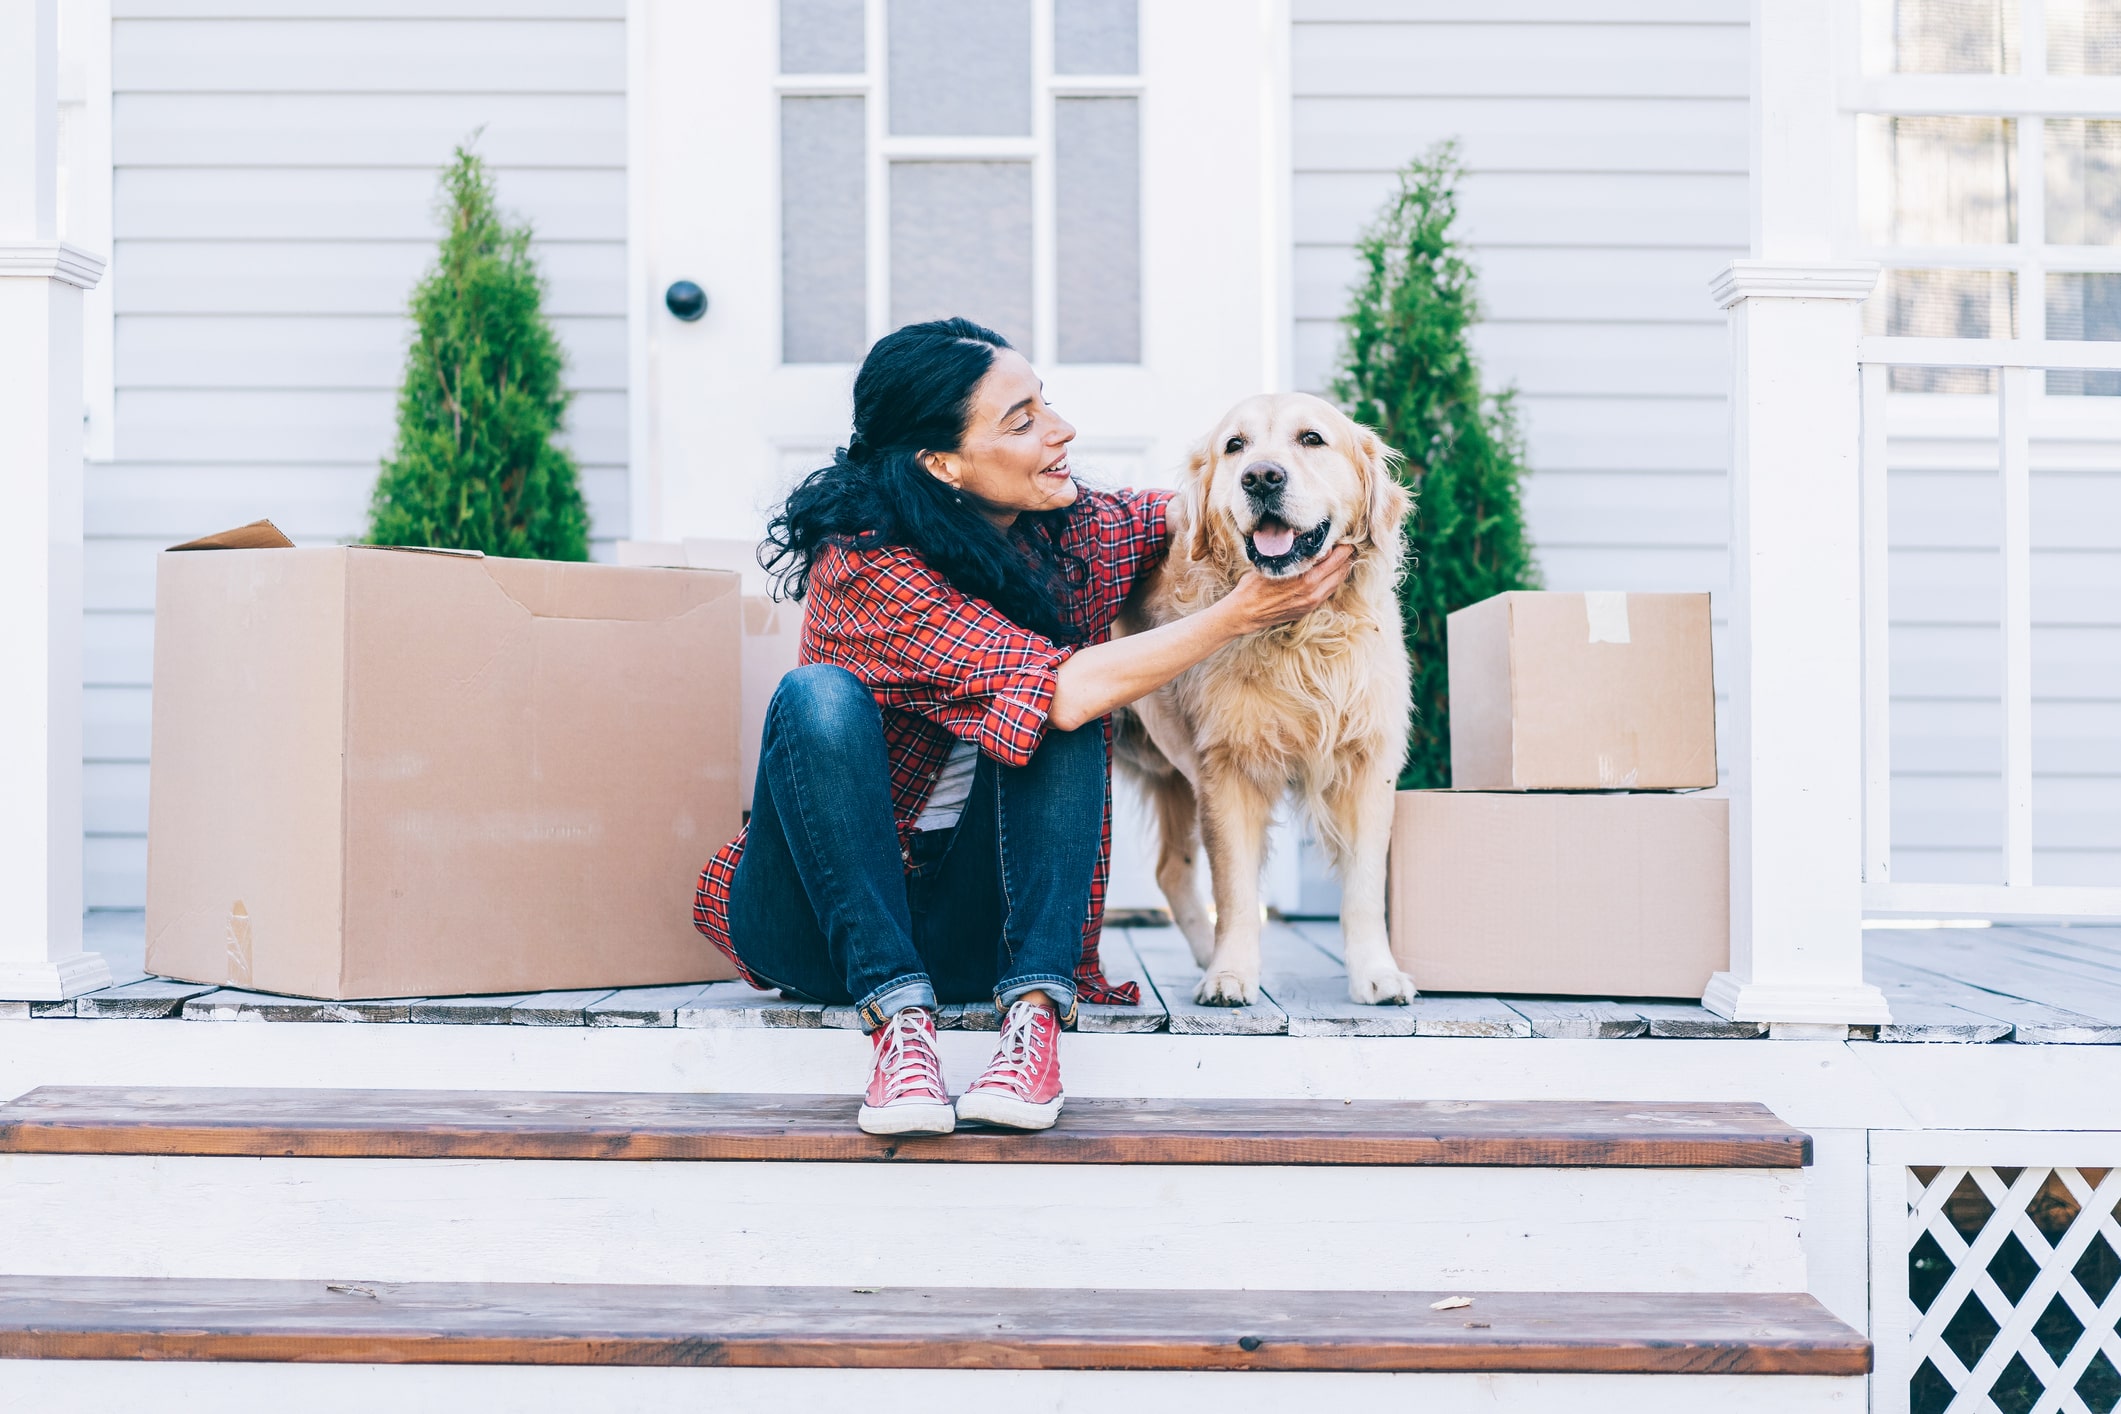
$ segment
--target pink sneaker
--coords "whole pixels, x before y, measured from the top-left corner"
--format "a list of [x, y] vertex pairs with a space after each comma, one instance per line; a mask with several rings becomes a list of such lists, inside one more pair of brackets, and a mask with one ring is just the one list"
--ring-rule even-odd
[[936, 1049], [934, 1016], [925, 1008], [909, 1007], [896, 1013], [871, 1035], [874, 1051], [872, 1073], [858, 1119], [860, 1130], [873, 1135], [947, 1134], [955, 1128], [955, 1114], [941, 1079]]
[[1041, 1130], [1053, 1126], [1064, 1102], [1058, 1063], [1059, 1019], [1051, 1008], [1028, 1000], [1013, 1002], [1003, 1021], [997, 1055], [956, 1105], [959, 1120], [1029, 1130]]

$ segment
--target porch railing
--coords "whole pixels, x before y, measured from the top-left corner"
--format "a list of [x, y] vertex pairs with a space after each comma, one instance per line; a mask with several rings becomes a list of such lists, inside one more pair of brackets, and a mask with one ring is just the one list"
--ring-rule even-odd
[[[1861, 486], [1865, 763], [1864, 846], [1865, 912], [1881, 916], [1982, 917], [2000, 920], [2079, 919], [2121, 920], [2121, 887], [2045, 885], [2035, 879], [2033, 837], [2033, 721], [2030, 484], [2032, 380], [2036, 370], [2121, 371], [2121, 343], [1870, 337], [1860, 343], [1862, 407]], [[1890, 369], [1895, 366], [1994, 370], [1998, 381], [2002, 569], [2004, 881], [2000, 884], [1898, 883], [1892, 877], [1890, 654], [1889, 650], [1887, 394]]]

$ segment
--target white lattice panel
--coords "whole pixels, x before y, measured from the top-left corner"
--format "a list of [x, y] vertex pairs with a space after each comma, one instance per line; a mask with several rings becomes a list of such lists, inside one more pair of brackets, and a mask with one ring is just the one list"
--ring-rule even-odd
[[1887, 1268], [1886, 1233], [1876, 1233], [1880, 1269], [1874, 1271], [1882, 1349], [1896, 1326], [1906, 1339], [1897, 1359], [1881, 1360], [1879, 1409], [1931, 1414], [2113, 1414], [2121, 1400], [2121, 1169], [2088, 1167], [1894, 1166], [1904, 1192], [1895, 1271]]

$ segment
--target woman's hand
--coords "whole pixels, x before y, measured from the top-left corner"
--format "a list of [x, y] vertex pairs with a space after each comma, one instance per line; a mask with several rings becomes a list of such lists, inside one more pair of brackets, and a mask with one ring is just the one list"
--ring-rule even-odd
[[1245, 574], [1231, 592], [1211, 607], [1146, 631], [1083, 648], [1060, 666], [1048, 720], [1061, 730], [1074, 730], [1161, 687], [1230, 642], [1254, 632], [1296, 620], [1323, 604], [1346, 578], [1353, 551], [1341, 545], [1300, 576], [1274, 580], [1253, 572]]
[[1245, 574], [1224, 601], [1242, 626], [1240, 632], [1255, 632], [1295, 621], [1324, 604], [1345, 581], [1354, 554], [1350, 545], [1339, 545], [1300, 575], [1284, 578], [1271, 578], [1255, 571]]

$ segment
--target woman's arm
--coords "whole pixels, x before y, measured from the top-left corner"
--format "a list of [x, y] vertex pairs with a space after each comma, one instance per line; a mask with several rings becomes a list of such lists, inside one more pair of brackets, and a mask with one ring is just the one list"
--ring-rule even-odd
[[1245, 574], [1225, 598], [1198, 612], [1147, 631], [1083, 648], [1059, 666], [1048, 715], [1049, 724], [1061, 730], [1074, 730], [1154, 691], [1229, 643], [1248, 634], [1296, 620], [1323, 604], [1344, 581], [1352, 556], [1352, 548], [1340, 545], [1304, 574], [1289, 579], [1271, 579], [1254, 572]]

